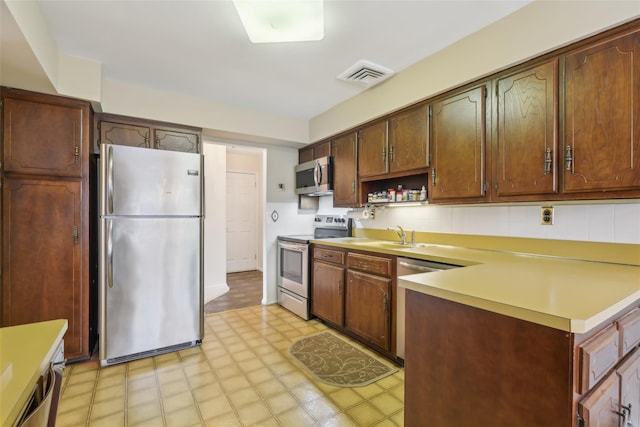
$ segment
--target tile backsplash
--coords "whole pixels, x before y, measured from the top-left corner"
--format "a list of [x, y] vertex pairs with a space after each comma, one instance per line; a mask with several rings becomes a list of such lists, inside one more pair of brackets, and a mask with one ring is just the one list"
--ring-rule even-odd
[[[407, 230], [429, 232], [502, 236], [622, 243], [640, 244], [640, 201], [631, 203], [583, 204], [557, 204], [494, 206], [487, 205], [463, 206], [451, 206], [377, 207], [375, 219], [359, 219], [355, 221], [355, 227], [385, 229], [390, 226], [400, 225]], [[541, 206], [554, 206], [553, 225], [541, 225], [540, 216]]]

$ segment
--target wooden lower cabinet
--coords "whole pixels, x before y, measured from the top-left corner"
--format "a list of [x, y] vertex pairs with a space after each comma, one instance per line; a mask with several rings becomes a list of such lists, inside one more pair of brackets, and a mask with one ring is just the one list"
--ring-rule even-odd
[[584, 398], [579, 402], [578, 412], [582, 422], [582, 427], [619, 427], [638, 426], [640, 421], [640, 383], [640, 351], [636, 350], [618, 369], [607, 377]]
[[3, 235], [2, 250], [2, 327], [56, 319], [67, 319], [68, 329], [64, 337], [65, 356], [70, 359], [89, 355], [88, 328], [88, 307], [89, 301], [86, 266], [88, 262], [86, 257], [88, 241], [85, 231], [82, 197], [82, 181], [42, 179], [21, 176], [15, 177], [5, 175], [2, 180], [2, 231]]
[[339, 326], [343, 326], [344, 322], [344, 274], [345, 270], [343, 266], [318, 261], [314, 259], [313, 268], [313, 281], [311, 305], [311, 310], [312, 314], [322, 319]]
[[348, 269], [345, 302], [345, 328], [364, 338], [372, 344], [387, 352], [391, 351], [391, 297], [392, 283], [391, 279], [354, 271]]
[[395, 258], [370, 255], [366, 253], [346, 251], [327, 246], [313, 245], [311, 309], [312, 314], [391, 359], [395, 360], [395, 318], [395, 309], [394, 274]]
[[[413, 291], [407, 290], [406, 301], [405, 406], [405, 426], [455, 427], [461, 426], [526, 427], [534, 426], [557, 427], [628, 427], [627, 421], [637, 427], [640, 404], [640, 351], [636, 345], [628, 354], [620, 353], [612, 367], [587, 391], [581, 391], [582, 378], [590, 376], [584, 371], [603, 365], [597, 360], [603, 355], [608, 355], [607, 345], [612, 342], [610, 328], [633, 307], [626, 309], [586, 334], [575, 334]], [[585, 364], [584, 353], [589, 353], [593, 363]], [[623, 421], [624, 406], [632, 409]]]

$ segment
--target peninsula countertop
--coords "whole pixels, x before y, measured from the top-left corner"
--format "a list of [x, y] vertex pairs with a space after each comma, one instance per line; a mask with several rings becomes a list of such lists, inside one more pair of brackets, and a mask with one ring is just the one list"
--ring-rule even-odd
[[[640, 265], [579, 259], [565, 257], [471, 248], [451, 245], [421, 243], [417, 245], [402, 245], [391, 241], [359, 237], [313, 240], [311, 243], [433, 261], [461, 266], [462, 268], [403, 276], [398, 279], [398, 285], [408, 289], [573, 333], [584, 333], [636, 301], [640, 300]], [[628, 245], [632, 252], [630, 259], [635, 259], [635, 253], [640, 254], [639, 245]]]
[[13, 425], [32, 392], [35, 385], [41, 375], [46, 372], [58, 346], [62, 341], [68, 326], [67, 320], [53, 320], [16, 326], [0, 328], [0, 426], [5, 427]]

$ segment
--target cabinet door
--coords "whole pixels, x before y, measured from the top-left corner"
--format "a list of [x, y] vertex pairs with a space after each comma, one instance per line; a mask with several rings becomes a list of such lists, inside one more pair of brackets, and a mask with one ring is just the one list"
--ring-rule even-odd
[[199, 143], [199, 134], [191, 132], [162, 129], [155, 129], [154, 134], [155, 148], [163, 150], [178, 151], [194, 153], [199, 153], [200, 148]]
[[386, 351], [390, 351], [391, 339], [391, 279], [384, 278], [368, 274], [347, 270], [347, 282], [345, 308], [345, 327], [377, 346]]
[[[620, 396], [621, 412], [625, 413], [626, 418], [625, 421], [629, 422], [634, 426], [640, 426], [640, 351], [636, 350], [634, 354], [627, 360], [623, 364], [617, 371], [620, 378]], [[627, 427], [627, 424], [623, 424], [623, 427]]]
[[620, 381], [617, 375], [612, 374], [586, 397], [578, 403], [578, 414], [584, 420], [583, 427], [620, 427], [620, 416], [615, 412], [619, 411], [619, 393]]
[[89, 113], [88, 107], [70, 102], [50, 100], [48, 97], [28, 99], [5, 97], [3, 107], [3, 141], [4, 171], [43, 175], [77, 177], [82, 177], [82, 164], [87, 155], [83, 147], [83, 123]]
[[299, 150], [299, 158], [298, 162], [299, 164], [307, 162], [313, 160], [313, 147], [308, 147], [310, 148], [304, 148]]
[[564, 65], [565, 83], [564, 128], [564, 192], [624, 190], [640, 188], [640, 106], [640, 31], [631, 34], [593, 44], [566, 56]]
[[81, 228], [81, 182], [32, 179], [28, 178], [15, 178], [4, 176], [2, 188], [2, 200], [3, 204], [2, 221], [3, 240], [2, 245], [2, 327], [56, 319], [68, 319], [68, 330], [64, 337], [65, 357], [72, 358], [88, 354], [88, 329], [86, 307], [88, 303], [88, 295], [81, 278], [82, 270], [82, 240], [78, 234]]
[[432, 109], [432, 132], [431, 147], [432, 151], [431, 180], [431, 194], [432, 200], [475, 198], [480, 198], [484, 196], [485, 174], [485, 85], [449, 97], [434, 103]]
[[100, 133], [100, 144], [112, 144], [138, 147], [151, 148], [150, 138], [151, 134], [150, 126], [128, 124], [106, 121], [100, 121], [98, 125]]
[[383, 121], [372, 125], [362, 129], [358, 132], [358, 173], [360, 178], [384, 174], [388, 172], [387, 151], [387, 121]]
[[425, 105], [419, 108], [404, 112], [392, 117], [389, 121], [389, 169], [391, 173], [409, 171], [428, 167], [428, 106]]
[[332, 147], [334, 167], [334, 179], [333, 202], [334, 206], [349, 207], [358, 205], [357, 176], [357, 152], [356, 133], [352, 133], [345, 136], [335, 139]]
[[557, 193], [557, 187], [557, 59], [500, 79], [497, 83], [498, 105], [497, 119], [498, 125], [496, 147], [496, 192], [498, 196], [504, 196]]
[[313, 314], [338, 326], [343, 326], [344, 322], [344, 267], [313, 261], [313, 276], [311, 305]]
[[332, 155], [331, 148], [331, 143], [328, 141], [314, 146], [313, 149], [313, 159], [318, 159], [326, 156], [330, 156]]

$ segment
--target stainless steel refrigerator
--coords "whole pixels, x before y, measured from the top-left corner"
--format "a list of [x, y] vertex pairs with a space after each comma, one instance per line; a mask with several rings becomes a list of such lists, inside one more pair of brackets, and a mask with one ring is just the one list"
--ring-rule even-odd
[[103, 144], [100, 157], [99, 238], [99, 355], [102, 366], [123, 362], [192, 346], [201, 342], [203, 335], [203, 272], [202, 259], [203, 237], [203, 156], [198, 154]]

